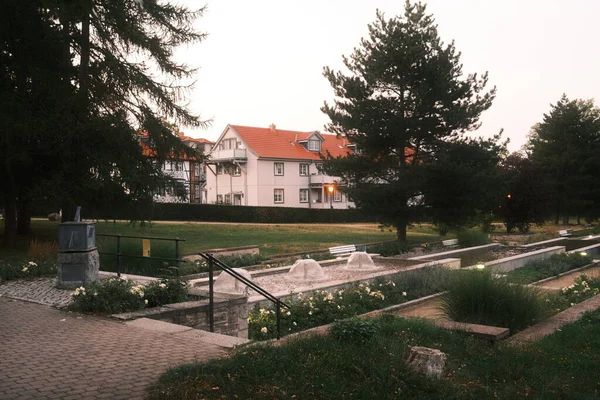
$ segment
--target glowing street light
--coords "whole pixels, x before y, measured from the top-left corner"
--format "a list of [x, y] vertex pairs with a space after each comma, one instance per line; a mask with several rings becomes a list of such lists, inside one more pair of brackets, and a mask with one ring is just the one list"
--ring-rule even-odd
[[481, 270], [485, 269], [485, 264], [482, 262], [480, 262], [476, 264], [476, 268], [477, 270]]
[[333, 185], [330, 185], [328, 188], [330, 203], [330, 208], [333, 209], [333, 196], [334, 190], [335, 190]]

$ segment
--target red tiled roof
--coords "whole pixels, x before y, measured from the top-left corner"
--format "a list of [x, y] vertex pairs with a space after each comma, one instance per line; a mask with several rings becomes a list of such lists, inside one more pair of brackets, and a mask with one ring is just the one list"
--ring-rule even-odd
[[195, 138], [183, 135], [183, 132], [182, 135], [180, 137], [182, 141], [190, 141], [199, 143], [214, 144], [214, 142], [208, 140], [203, 138]]
[[[156, 157], [156, 151], [143, 142], [139, 143], [142, 149], [142, 155], [153, 158]], [[173, 160], [194, 160], [197, 158], [193, 157], [189, 157], [185, 154], [176, 155], [175, 153], [171, 153], [168, 157], [168, 159]]]
[[[301, 159], [320, 160], [320, 155], [316, 152], [306, 150], [298, 141], [305, 140], [316, 131], [304, 132], [276, 129], [274, 133], [268, 128], [262, 128], [234, 125], [230, 125], [240, 136], [250, 149], [260, 157], [270, 158]], [[321, 152], [324, 156], [328, 150], [334, 157], [346, 155], [352, 151], [346, 146], [350, 143], [344, 138], [336, 138], [337, 135], [318, 133], [324, 140], [321, 144]]]

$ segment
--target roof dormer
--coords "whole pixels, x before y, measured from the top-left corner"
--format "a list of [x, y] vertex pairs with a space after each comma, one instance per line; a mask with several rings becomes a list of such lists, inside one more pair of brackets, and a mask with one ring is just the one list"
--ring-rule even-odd
[[324, 142], [324, 138], [320, 135], [318, 131], [315, 131], [303, 140], [298, 140], [298, 144], [299, 143], [307, 150], [311, 152], [321, 152], [321, 143]]

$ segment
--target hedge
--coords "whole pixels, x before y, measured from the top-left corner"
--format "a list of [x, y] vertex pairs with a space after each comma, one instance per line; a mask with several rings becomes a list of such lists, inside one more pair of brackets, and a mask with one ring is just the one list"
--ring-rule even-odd
[[[116, 220], [190, 221], [223, 222], [258, 223], [328, 223], [375, 222], [375, 218], [364, 214], [355, 209], [320, 209], [277, 207], [262, 207], [204, 204], [174, 203], [154, 203], [150, 209], [136, 208], [125, 208], [109, 210], [101, 210], [88, 207], [82, 207], [82, 217], [86, 219], [109, 220], [118, 219]], [[36, 214], [42, 217], [48, 216], [44, 211], [39, 210]]]

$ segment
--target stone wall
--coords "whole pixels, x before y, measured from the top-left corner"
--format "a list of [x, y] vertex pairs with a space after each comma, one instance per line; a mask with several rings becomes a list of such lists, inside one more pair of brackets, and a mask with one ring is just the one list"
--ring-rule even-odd
[[[196, 329], [209, 331], [209, 300], [200, 300], [171, 304], [147, 309], [137, 312], [122, 314], [114, 316], [120, 319], [128, 320], [144, 317], [190, 327]], [[215, 299], [214, 304], [214, 332], [226, 335], [244, 338], [248, 338], [248, 297], [242, 296], [231, 296], [233, 297]]]

